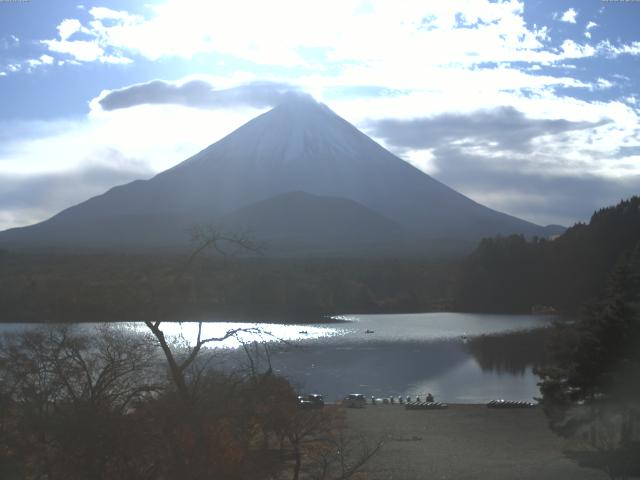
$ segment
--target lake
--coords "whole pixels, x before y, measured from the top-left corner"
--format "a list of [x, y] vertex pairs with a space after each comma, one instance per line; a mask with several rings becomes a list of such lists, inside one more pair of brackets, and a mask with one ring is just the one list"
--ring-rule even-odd
[[[453, 403], [483, 403], [495, 398], [515, 400], [531, 400], [539, 394], [532, 368], [542, 360], [543, 342], [538, 334], [525, 332], [549, 325], [555, 318], [550, 316], [443, 313], [352, 315], [334, 318], [335, 322], [312, 324], [261, 324], [230, 322], [205, 323], [202, 337], [219, 337], [232, 328], [260, 329], [222, 342], [212, 351], [219, 365], [229, 369], [248, 364], [245, 350], [250, 352], [256, 364], [264, 369], [269, 361], [274, 371], [289, 378], [299, 391], [323, 393], [328, 401], [335, 401], [349, 393], [362, 393], [368, 396], [424, 396], [430, 391], [438, 401]], [[192, 343], [196, 336], [197, 323], [162, 323], [166, 334]], [[3, 324], [0, 330], [23, 329], [25, 325]], [[144, 324], [127, 324], [136, 329], [145, 329]], [[256, 340], [264, 340], [269, 348], [265, 349]]]

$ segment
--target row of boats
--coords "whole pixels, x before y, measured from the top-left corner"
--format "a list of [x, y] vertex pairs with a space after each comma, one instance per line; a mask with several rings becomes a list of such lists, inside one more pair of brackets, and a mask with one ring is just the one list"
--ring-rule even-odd
[[415, 401], [417, 402], [411, 402], [406, 404], [405, 407], [408, 410], [430, 410], [447, 409], [448, 407], [447, 403], [435, 402], [421, 402]]
[[503, 399], [499, 399], [497, 400], [493, 400], [487, 403], [487, 408], [535, 408], [536, 404], [531, 402], [523, 401], [507, 401]]
[[[430, 410], [435, 409], [444, 409], [448, 408], [448, 404], [434, 401], [432, 396], [430, 395], [423, 401], [418, 397], [413, 401], [410, 396], [405, 399], [400, 395], [396, 401], [396, 397], [380, 398], [371, 397], [371, 405], [382, 404], [404, 404], [406, 409]], [[518, 408], [535, 408], [538, 404], [526, 401], [512, 401], [501, 399], [495, 399], [485, 404], [489, 408], [505, 409]], [[362, 403], [366, 403], [363, 395], [357, 395]]]

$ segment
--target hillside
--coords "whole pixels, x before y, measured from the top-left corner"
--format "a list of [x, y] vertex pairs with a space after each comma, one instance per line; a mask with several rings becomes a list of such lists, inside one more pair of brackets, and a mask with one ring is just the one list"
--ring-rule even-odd
[[627, 255], [635, 248], [640, 248], [640, 197], [636, 196], [594, 213], [588, 224], [576, 224], [555, 240], [536, 239], [529, 241], [521, 236], [499, 237], [484, 239], [477, 248], [463, 263], [457, 283], [455, 304], [459, 310], [478, 311], [529, 312], [534, 305], [548, 305], [565, 312], [576, 312], [586, 302], [601, 294], [608, 276], [619, 262], [624, 262]]

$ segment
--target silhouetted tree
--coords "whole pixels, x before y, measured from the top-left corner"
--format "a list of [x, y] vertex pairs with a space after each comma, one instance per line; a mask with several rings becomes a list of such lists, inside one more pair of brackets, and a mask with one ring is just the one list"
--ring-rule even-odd
[[121, 420], [142, 400], [160, 390], [154, 370], [156, 365], [155, 348], [149, 337], [112, 326], [82, 330], [65, 325], [4, 335], [0, 344], [0, 396], [4, 404], [0, 442], [0, 463], [19, 465], [22, 478], [70, 479], [105, 478], [105, 472], [118, 461], [122, 439], [127, 433]]
[[518, 235], [483, 239], [474, 252], [463, 261], [455, 286], [455, 308], [464, 311], [492, 311], [529, 313], [533, 305], [547, 305], [572, 314], [578, 313], [581, 306], [591, 299], [602, 294], [607, 278], [620, 258], [640, 241], [640, 197], [633, 197], [614, 206], [602, 209], [594, 213], [588, 225], [576, 224], [559, 237], [553, 240], [535, 239], [528, 240]]
[[629, 462], [640, 453], [637, 442], [640, 438], [640, 432], [636, 432], [640, 410], [640, 244], [622, 258], [611, 277], [604, 297], [588, 307], [583, 317], [576, 322], [559, 324], [553, 342], [550, 347], [554, 365], [539, 370], [544, 409], [549, 419], [551, 428], [557, 433], [564, 436], [583, 435], [598, 453], [602, 468], [606, 469], [612, 478], [625, 478], [631, 466]]

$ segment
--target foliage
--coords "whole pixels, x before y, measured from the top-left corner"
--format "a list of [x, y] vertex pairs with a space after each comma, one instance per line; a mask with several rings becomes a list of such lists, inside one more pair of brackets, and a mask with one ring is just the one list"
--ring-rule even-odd
[[135, 404], [160, 389], [154, 381], [153, 366], [154, 349], [146, 336], [129, 334], [116, 327], [99, 328], [95, 331], [76, 331], [69, 326], [29, 331], [4, 336], [0, 345], [0, 392], [4, 405], [0, 440], [1, 464], [8, 470], [21, 470], [23, 478], [39, 478], [43, 475], [53, 478], [100, 478], [97, 473], [106, 469], [121, 448], [123, 436], [128, 432], [122, 421]]
[[189, 256], [174, 255], [158, 256], [131, 255], [45, 254], [12, 253], [0, 257], [0, 321], [11, 322], [134, 321], [161, 316], [165, 319], [190, 319], [223, 315], [249, 316], [256, 319], [276, 317], [280, 321], [291, 319], [317, 321], [321, 315], [352, 312], [423, 311], [446, 308], [449, 303], [450, 289], [456, 265], [448, 262], [420, 259], [347, 259], [225, 258], [201, 255], [190, 261], [188, 272], [184, 268]]
[[[253, 370], [222, 373], [212, 368], [210, 352], [203, 348], [182, 372], [189, 395], [186, 399], [166, 371], [164, 359], [154, 338], [110, 327], [94, 331], [88, 327], [72, 328], [62, 326], [4, 335], [0, 351], [0, 470], [2, 479], [97, 480], [146, 479], [235, 479], [288, 478], [303, 473], [324, 480], [352, 478], [379, 447], [349, 434], [337, 406], [311, 411], [299, 408], [295, 392], [285, 379], [265, 370], [255, 361]], [[178, 362], [188, 357], [190, 350], [173, 351]]]
[[561, 236], [553, 240], [535, 238], [530, 241], [519, 235], [484, 239], [473, 253], [462, 263], [454, 294], [455, 308], [465, 311], [530, 312], [533, 305], [548, 305], [567, 313], [577, 313], [581, 305], [601, 294], [605, 286], [605, 280], [621, 257], [640, 241], [640, 197], [634, 197], [615, 206], [596, 211], [587, 225], [578, 224], [570, 228]]
[[572, 323], [558, 325], [550, 348], [553, 362], [551, 366], [539, 370], [544, 409], [549, 419], [551, 428], [557, 433], [564, 436], [584, 435], [591, 447], [596, 451], [603, 462], [602, 466], [614, 478], [625, 475], [630, 467], [629, 460], [640, 453], [640, 432], [633, 433], [640, 424], [640, 243], [636, 248], [622, 257], [608, 283], [605, 294], [600, 300], [589, 305], [581, 319]]

